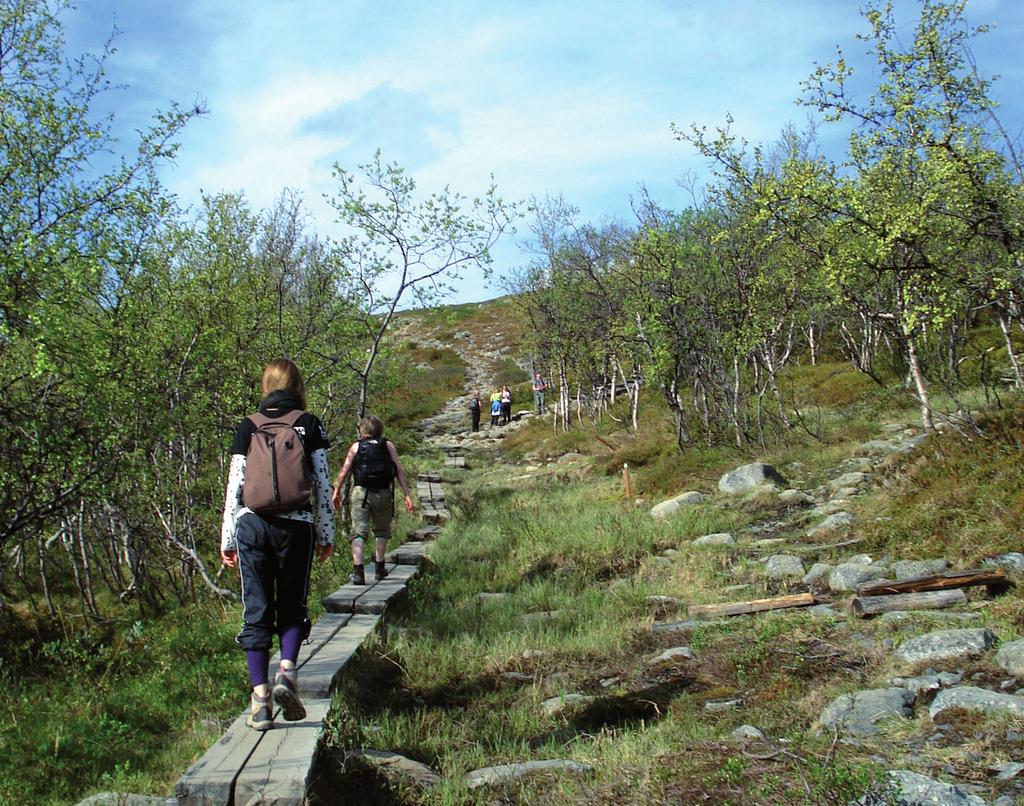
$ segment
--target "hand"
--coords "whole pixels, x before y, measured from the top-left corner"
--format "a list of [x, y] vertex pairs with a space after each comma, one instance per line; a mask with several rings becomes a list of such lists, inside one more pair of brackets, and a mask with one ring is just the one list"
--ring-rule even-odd
[[226, 550], [222, 549], [220, 553], [221, 558], [224, 565], [230, 568], [236, 567], [238, 560], [237, 549], [232, 549]]
[[316, 553], [319, 561], [323, 562], [330, 558], [333, 552], [333, 545], [321, 545], [319, 543], [316, 547]]
[[341, 490], [341, 484], [333, 488], [332, 500], [332, 504], [335, 511], [340, 510], [342, 501]]
[[404, 497], [404, 504], [407, 512], [412, 513], [415, 508], [414, 503], [410, 495], [406, 494]]

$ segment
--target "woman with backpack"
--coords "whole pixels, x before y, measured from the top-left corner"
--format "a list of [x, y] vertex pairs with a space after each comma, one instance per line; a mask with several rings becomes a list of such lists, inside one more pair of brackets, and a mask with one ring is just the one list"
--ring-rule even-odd
[[[274, 726], [271, 699], [281, 707], [285, 721], [305, 719], [305, 709], [298, 695], [296, 665], [300, 644], [309, 634], [307, 595], [314, 552], [322, 562], [333, 552], [334, 526], [327, 454], [328, 438], [317, 416], [306, 411], [305, 385], [295, 363], [284, 358], [271, 361], [261, 375], [262, 398], [258, 412], [237, 423], [234, 433], [221, 532], [221, 559], [226, 566], [239, 568], [242, 586], [243, 628], [235, 640], [246, 653], [252, 689], [248, 725], [261, 732]], [[272, 688], [269, 683], [269, 658], [275, 634], [279, 636], [281, 660]]]
[[393, 443], [383, 438], [384, 423], [376, 416], [367, 416], [360, 421], [358, 429], [359, 439], [350, 446], [333, 490], [333, 504], [336, 509], [340, 508], [343, 488], [350, 472], [354, 480], [351, 501], [353, 528], [350, 538], [354, 570], [350, 576], [350, 583], [365, 586], [364, 546], [372, 526], [375, 539], [375, 579], [379, 581], [387, 576], [384, 563], [386, 548], [391, 535], [391, 522], [394, 515], [394, 500], [393, 485], [396, 477], [404, 495], [404, 505], [407, 512], [412, 513], [414, 508], [405, 473]]

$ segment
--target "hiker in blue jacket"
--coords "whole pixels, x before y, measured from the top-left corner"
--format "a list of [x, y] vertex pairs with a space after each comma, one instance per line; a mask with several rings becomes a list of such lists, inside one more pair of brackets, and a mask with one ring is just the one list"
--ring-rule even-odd
[[[298, 694], [296, 665], [300, 644], [309, 634], [307, 599], [313, 553], [323, 562], [332, 554], [334, 525], [327, 451], [329, 442], [318, 417], [306, 411], [305, 385], [296, 365], [288, 359], [277, 359], [269, 363], [261, 375], [262, 400], [257, 414], [242, 420], [235, 428], [221, 530], [221, 559], [226, 566], [239, 568], [242, 583], [243, 627], [236, 640], [246, 654], [252, 689], [247, 725], [260, 732], [274, 727], [271, 699], [282, 707], [285, 721], [305, 719], [305, 709]], [[252, 446], [268, 433], [267, 426], [290, 435], [289, 450], [297, 434], [308, 476], [293, 486], [306, 491], [306, 501], [282, 502], [285, 508], [260, 506], [252, 493], [263, 471], [263, 460], [257, 458]], [[269, 657], [274, 635], [279, 635], [281, 660], [272, 688], [269, 683]], [[251, 481], [246, 485], [247, 464]], [[312, 507], [307, 497], [311, 487]]]

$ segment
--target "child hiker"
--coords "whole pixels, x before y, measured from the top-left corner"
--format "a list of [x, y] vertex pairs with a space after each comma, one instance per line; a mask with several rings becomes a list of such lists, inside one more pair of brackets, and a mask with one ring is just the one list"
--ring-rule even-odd
[[[332, 552], [334, 527], [327, 455], [328, 439], [317, 417], [306, 411], [305, 387], [297, 366], [288, 359], [277, 359], [269, 363], [261, 375], [262, 400], [258, 412], [244, 419], [235, 427], [221, 532], [221, 558], [226, 566], [240, 569], [244, 625], [236, 640], [246, 654], [252, 688], [248, 725], [259, 732], [273, 728], [272, 700], [282, 707], [285, 721], [298, 721], [307, 715], [298, 694], [296, 664], [300, 643], [309, 633], [307, 597], [313, 554], [324, 562]], [[281, 660], [272, 689], [269, 684], [269, 655], [275, 633], [279, 636]]]
[[367, 416], [360, 421], [358, 429], [359, 440], [351, 445], [335, 484], [332, 500], [336, 509], [340, 507], [343, 485], [351, 472], [354, 480], [351, 502], [353, 528], [350, 539], [354, 569], [350, 577], [351, 584], [365, 585], [364, 558], [364, 546], [372, 526], [375, 539], [375, 580], [385, 579], [384, 555], [391, 532], [391, 523], [394, 513], [394, 500], [393, 485], [396, 478], [403, 492], [406, 511], [411, 513], [414, 509], [405, 473], [393, 443], [383, 438], [384, 423], [376, 416]]

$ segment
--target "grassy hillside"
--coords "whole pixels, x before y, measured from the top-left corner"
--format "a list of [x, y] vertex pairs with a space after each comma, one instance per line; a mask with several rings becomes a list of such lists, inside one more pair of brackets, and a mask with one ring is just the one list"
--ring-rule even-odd
[[[456, 517], [433, 552], [433, 564], [344, 676], [332, 715], [317, 797], [329, 803], [635, 803], [834, 804], [886, 802], [885, 769], [907, 768], [1017, 797], [1013, 782], [994, 782], [987, 766], [1024, 757], [1012, 736], [1024, 730], [1021, 720], [953, 713], [937, 741], [926, 711], [885, 730], [881, 739], [844, 743], [814, 725], [824, 706], [841, 693], [890, 685], [891, 650], [932, 623], [926, 615], [895, 623], [789, 611], [654, 630], [653, 624], [685, 620], [688, 606], [806, 591], [801, 581], [782, 582], [766, 576], [764, 559], [779, 550], [796, 552], [807, 562], [840, 562], [856, 552], [895, 559], [947, 558], [957, 567], [975, 566], [990, 555], [1019, 548], [1024, 492], [1024, 402], [969, 389], [959, 402], [982, 409], [977, 429], [949, 429], [912, 451], [872, 463], [873, 484], [847, 502], [855, 522], [849, 532], [805, 535], [816, 519], [807, 506], [782, 503], [775, 494], [726, 499], [714, 495], [720, 474], [750, 460], [770, 461], [800, 490], [815, 491], [863, 461], [862, 443], [915, 428], [916, 411], [906, 389], [879, 387], [841, 362], [795, 367], [783, 380], [785, 395], [799, 404], [801, 416], [780, 442], [761, 452], [695, 445], [682, 454], [675, 448], [672, 424], [654, 393], [645, 391], [638, 432], [626, 428], [624, 411], [564, 434], [537, 420], [507, 436], [496, 450], [469, 452], [470, 467], [448, 490]], [[179, 774], [239, 711], [247, 696], [243, 659], [232, 644], [239, 608], [205, 601], [149, 621], [129, 614], [88, 631], [75, 624], [31, 628], [33, 604], [25, 600], [22, 632], [3, 636], [21, 662], [0, 668], [6, 696], [0, 740], [0, 803], [69, 803], [100, 789], [168, 794]], [[414, 424], [463, 390], [467, 368], [462, 356], [475, 348], [495, 384], [522, 372], [522, 330], [510, 299], [404, 314], [395, 341], [404, 382], [382, 410], [403, 445], [410, 472], [440, 466], [440, 452], [417, 442]], [[573, 759], [593, 768], [587, 776], [549, 775], [494, 790], [468, 790], [462, 776], [475, 768], [531, 759]], [[445, 777], [441, 787], [421, 792], [363, 766], [348, 753], [357, 747], [395, 751], [433, 766]], [[1024, 608], [1016, 590], [990, 601], [975, 591], [966, 610], [1006, 642], [1024, 635]], [[687, 489], [707, 493], [709, 500], [662, 522], [649, 517], [649, 506]], [[315, 572], [313, 603], [343, 580], [349, 565], [344, 550]], [[982, 657], [953, 665], [976, 684], [999, 688], [1007, 677]], [[725, 531], [738, 537], [732, 546], [695, 548], [693, 538]], [[560, 712], [546, 712], [543, 701], [567, 693], [590, 697]], [[739, 742], [731, 733], [742, 724], [757, 726], [766, 738]], [[693, 655], [652, 663], [661, 651], [682, 645]], [[622, 465], [629, 464], [632, 496], [624, 494]], [[981, 381], [982, 365], [964, 364]], [[402, 518], [397, 535], [416, 521]]]

